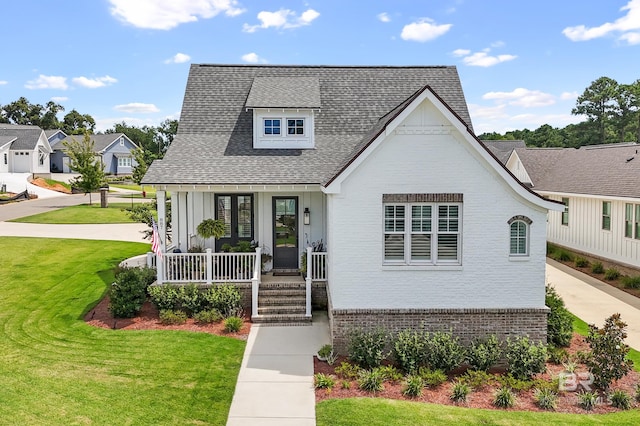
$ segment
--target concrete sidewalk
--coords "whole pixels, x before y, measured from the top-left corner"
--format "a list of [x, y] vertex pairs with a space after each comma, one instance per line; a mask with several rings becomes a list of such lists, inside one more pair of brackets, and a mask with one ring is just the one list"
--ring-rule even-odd
[[237, 382], [226, 426], [276, 426], [315, 426], [315, 396], [313, 380], [313, 357], [321, 346], [330, 342], [327, 313], [314, 313], [312, 326], [280, 326], [252, 325]]
[[587, 323], [602, 327], [606, 318], [615, 313], [620, 313], [623, 321], [627, 323], [627, 330], [628, 336], [625, 342], [634, 349], [640, 350], [640, 300], [620, 290], [560, 263], [548, 259], [546, 269], [547, 283], [553, 286], [563, 299], [568, 310]]

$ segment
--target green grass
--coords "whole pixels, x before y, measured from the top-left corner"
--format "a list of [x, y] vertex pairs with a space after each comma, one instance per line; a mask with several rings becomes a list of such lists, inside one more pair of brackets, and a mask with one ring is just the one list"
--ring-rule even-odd
[[99, 200], [91, 205], [85, 204], [67, 207], [13, 220], [11, 222], [54, 224], [94, 224], [117, 223], [134, 223], [122, 209], [130, 206], [130, 204], [124, 203], [117, 203], [109, 204], [107, 208], [101, 208]]
[[604, 415], [570, 414], [474, 409], [417, 402], [367, 398], [353, 398], [349, 399], [334, 399], [321, 402], [316, 406], [317, 426], [357, 426], [361, 425], [374, 426], [405, 425], [534, 425], [593, 425], [597, 424], [618, 425], [637, 425], [639, 417], [637, 410]]
[[109, 186], [121, 189], [137, 191], [145, 191], [148, 198], [154, 198], [156, 194], [156, 190], [149, 186], [142, 186], [134, 184], [126, 184], [114, 183], [110, 183]]
[[0, 241], [0, 250], [4, 260], [0, 275], [0, 424], [60, 425], [65, 424], [124, 425], [225, 424], [245, 344], [239, 340], [202, 333], [162, 331], [128, 331], [96, 328], [86, 325], [82, 318], [103, 296], [113, 277], [112, 269], [121, 259], [148, 251], [148, 244], [116, 242], [3, 237]]
[[66, 189], [71, 190], [71, 185], [65, 182], [55, 180], [46, 178], [44, 179], [47, 184], [51, 186], [55, 186], [57, 184], [64, 186]]

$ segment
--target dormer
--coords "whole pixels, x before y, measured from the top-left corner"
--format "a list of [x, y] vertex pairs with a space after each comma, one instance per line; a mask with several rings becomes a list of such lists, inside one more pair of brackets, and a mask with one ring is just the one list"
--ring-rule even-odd
[[320, 110], [320, 92], [319, 79], [315, 77], [255, 77], [245, 105], [246, 109], [253, 111], [253, 149], [311, 149], [315, 147], [314, 140], [314, 112]]

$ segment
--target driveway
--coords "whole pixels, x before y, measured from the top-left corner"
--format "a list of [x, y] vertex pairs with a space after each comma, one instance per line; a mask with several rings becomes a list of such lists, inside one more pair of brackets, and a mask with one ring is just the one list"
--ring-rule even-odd
[[46, 198], [50, 198], [64, 196], [64, 194], [39, 187], [28, 182], [28, 179], [31, 175], [31, 173], [0, 173], [0, 184], [6, 184], [7, 190], [9, 192], [19, 193], [25, 191], [25, 188], [29, 193], [33, 193], [37, 195], [39, 199]]

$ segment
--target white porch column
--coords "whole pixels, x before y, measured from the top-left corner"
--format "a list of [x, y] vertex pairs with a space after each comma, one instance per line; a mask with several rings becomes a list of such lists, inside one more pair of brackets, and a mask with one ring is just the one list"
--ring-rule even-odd
[[307, 247], [306, 250], [307, 260], [306, 264], [307, 268], [306, 281], [305, 279], [306, 289], [306, 308], [305, 317], [311, 317], [311, 302], [312, 280], [313, 259], [312, 257], [313, 247]]
[[[157, 224], [160, 243], [160, 249], [161, 253], [166, 253], [166, 213], [166, 191], [156, 191], [158, 220]], [[164, 278], [163, 263], [164, 265], [163, 259], [156, 255], [157, 283], [162, 284]]]
[[212, 251], [209, 247], [206, 250], [206, 283], [210, 285], [211, 283], [212, 285], [213, 269], [213, 262]]
[[179, 238], [174, 240], [174, 242], [182, 252], [188, 252], [190, 241], [188, 230], [188, 217], [187, 192], [178, 192], [177, 196], [178, 200], [178, 213], [177, 217], [172, 217], [173, 223], [176, 225], [173, 227], [178, 229]]
[[258, 317], [258, 297], [259, 289], [261, 278], [261, 248], [257, 246], [256, 251], [256, 260], [254, 266], [253, 274], [251, 282], [252, 282], [252, 318]]

